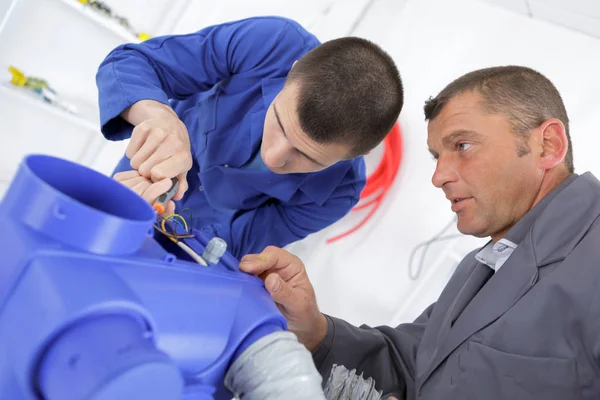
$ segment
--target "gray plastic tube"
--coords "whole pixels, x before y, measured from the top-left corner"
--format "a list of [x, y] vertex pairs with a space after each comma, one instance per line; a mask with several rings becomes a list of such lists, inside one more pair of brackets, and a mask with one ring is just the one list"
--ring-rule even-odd
[[380, 400], [382, 395], [382, 391], [377, 391], [375, 387], [375, 381], [371, 378], [363, 379], [363, 374], [357, 375], [355, 369], [351, 370], [346, 369], [343, 365], [333, 365], [330, 375], [325, 388], [325, 395], [327, 400]]
[[322, 379], [314, 364], [311, 353], [301, 344], [297, 341], [297, 337], [291, 332], [283, 331], [270, 334], [260, 339], [247, 348], [230, 367], [225, 377], [225, 387], [229, 390], [238, 398], [244, 400], [278, 400], [282, 399], [295, 400], [326, 400], [322, 387]]

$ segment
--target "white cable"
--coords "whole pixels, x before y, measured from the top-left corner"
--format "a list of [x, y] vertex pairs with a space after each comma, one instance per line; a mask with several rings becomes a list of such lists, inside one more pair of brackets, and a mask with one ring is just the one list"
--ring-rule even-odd
[[[453, 216], [452, 220], [438, 233], [434, 237], [419, 244], [413, 248], [409, 257], [408, 270], [409, 278], [414, 281], [418, 280], [422, 271], [424, 264], [426, 255], [430, 246], [434, 243], [462, 236], [461, 234], [453, 234], [444, 236], [445, 232], [452, 227], [457, 220], [457, 216]], [[417, 252], [421, 248], [423, 248], [420, 261], [417, 267], [417, 270], [413, 272], [413, 260]]]
[[[420, 308], [420, 300], [430, 292], [432, 284], [439, 284], [440, 274], [448, 270], [448, 263], [447, 256], [453, 249], [460, 237], [456, 237], [448, 241], [446, 245], [440, 252], [436, 258], [425, 271], [423, 276], [419, 279], [417, 284], [403, 301], [401, 305], [389, 322], [391, 326], [396, 326], [406, 321], [405, 316], [410, 309], [414, 310], [416, 305]], [[419, 312], [417, 316], [421, 313]]]
[[208, 263], [198, 254], [192, 249], [184, 243], [180, 241], [176, 241], [177, 245], [189, 255], [193, 259], [201, 265], [207, 267]]

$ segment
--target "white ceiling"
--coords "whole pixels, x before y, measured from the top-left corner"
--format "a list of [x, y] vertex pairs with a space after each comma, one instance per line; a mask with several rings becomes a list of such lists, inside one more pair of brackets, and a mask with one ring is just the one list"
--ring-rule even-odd
[[600, 38], [600, 0], [483, 0], [523, 14], [528, 15], [534, 18], [547, 21]]

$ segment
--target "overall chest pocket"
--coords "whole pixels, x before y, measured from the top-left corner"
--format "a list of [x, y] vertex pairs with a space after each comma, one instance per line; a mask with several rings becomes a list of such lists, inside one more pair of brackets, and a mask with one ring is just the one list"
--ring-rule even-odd
[[461, 371], [456, 382], [461, 399], [536, 400], [570, 400], [579, 398], [576, 364], [574, 360], [565, 358], [523, 356], [500, 351], [476, 342], [468, 342], [466, 354], [461, 354], [460, 365]]
[[215, 130], [217, 117], [217, 106], [219, 94], [219, 90], [213, 89], [199, 95], [194, 106], [187, 110], [182, 119], [188, 130], [192, 152], [192, 156], [198, 160], [201, 159], [202, 154], [206, 148], [209, 133]]

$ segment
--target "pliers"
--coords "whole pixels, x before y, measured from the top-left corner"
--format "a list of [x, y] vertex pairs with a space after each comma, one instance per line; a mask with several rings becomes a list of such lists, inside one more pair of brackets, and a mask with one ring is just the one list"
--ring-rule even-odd
[[152, 206], [155, 211], [160, 215], [165, 212], [168, 201], [172, 199], [177, 192], [179, 187], [179, 181], [177, 177], [173, 177], [175, 178], [171, 178], [172, 184], [171, 188], [166, 192], [160, 195], [155, 201]]

